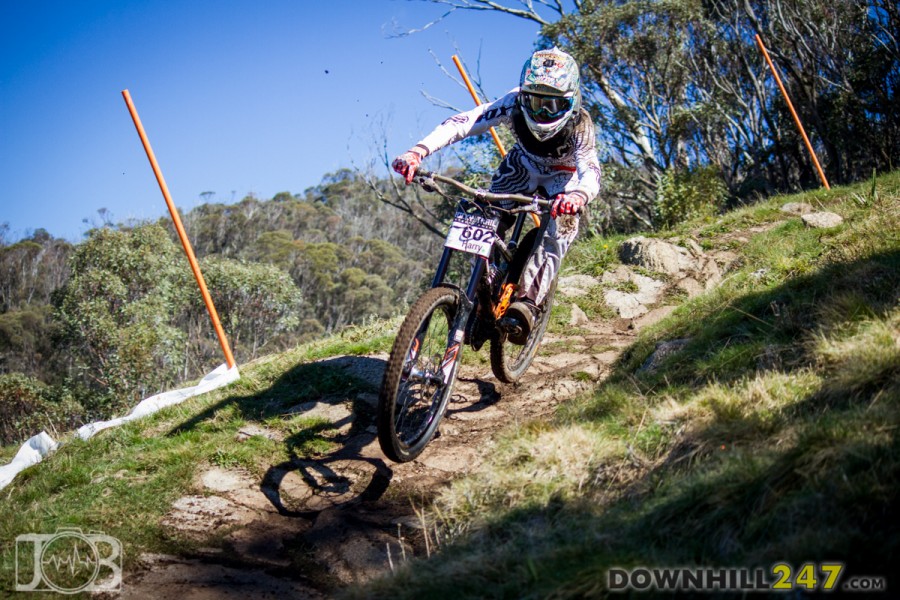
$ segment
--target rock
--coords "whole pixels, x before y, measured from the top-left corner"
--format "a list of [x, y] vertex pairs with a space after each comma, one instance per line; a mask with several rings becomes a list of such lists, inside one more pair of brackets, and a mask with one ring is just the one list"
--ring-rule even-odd
[[577, 305], [573, 303], [571, 310], [571, 315], [569, 325], [577, 327], [578, 326], [586, 324], [590, 322], [589, 318], [587, 316], [582, 309], [580, 309]]
[[613, 331], [619, 334], [622, 334], [634, 330], [635, 326], [634, 319], [626, 318], [618, 318], [613, 320]]
[[200, 475], [200, 483], [206, 488], [215, 492], [228, 492], [253, 486], [254, 482], [248, 475], [242, 472], [230, 471], [218, 467], [214, 467]]
[[637, 298], [642, 304], [649, 305], [654, 304], [659, 301], [666, 287], [665, 283], [640, 274], [634, 274], [632, 280], [637, 285], [638, 289], [636, 293]]
[[714, 259], [705, 259], [699, 271], [702, 280], [705, 281], [705, 286], [706, 290], [710, 290], [722, 281], [722, 274], [717, 263]]
[[689, 239], [685, 242], [688, 248], [696, 257], [704, 256], [705, 254], [701, 246], [693, 239]]
[[712, 254], [712, 255], [719, 266], [721, 271], [728, 271], [740, 261], [740, 257], [737, 253], [725, 250], [721, 251], [718, 251]]
[[154, 598], [182, 598], [186, 600], [200, 600], [216, 598], [222, 600], [240, 600], [251, 596], [259, 598], [292, 598], [300, 600], [317, 600], [324, 598], [322, 594], [301, 582], [270, 574], [261, 569], [234, 568], [218, 564], [210, 564], [200, 560], [177, 559], [163, 561], [144, 573], [138, 574], [138, 582], [126, 580], [121, 592], [115, 596], [124, 600]]
[[579, 297], [587, 295], [590, 289], [600, 283], [596, 278], [587, 275], [579, 274], [568, 276], [560, 277], [558, 283], [558, 291], [563, 295], [569, 297]]
[[648, 314], [644, 315], [638, 319], [635, 324], [638, 329], [657, 323], [671, 314], [677, 307], [673, 305], [665, 305], [651, 310]]
[[815, 213], [804, 214], [800, 217], [808, 227], [817, 228], [830, 228], [840, 226], [843, 222], [843, 218], [835, 213], [827, 212], [813, 212]]
[[651, 373], [657, 370], [664, 360], [670, 356], [682, 350], [691, 340], [686, 338], [662, 342], [658, 343], [655, 350], [651, 355], [638, 370], [638, 372]]
[[681, 290], [687, 294], [690, 299], [704, 292], [704, 288], [694, 277], [684, 277], [676, 282], [676, 286]]
[[175, 501], [169, 513], [162, 518], [161, 524], [168, 528], [176, 530], [181, 533], [197, 535], [204, 537], [213, 534], [220, 528], [246, 524], [255, 519], [257, 512], [238, 505], [224, 498], [217, 496], [185, 496]]
[[632, 319], [648, 313], [648, 308], [641, 303], [637, 298], [636, 294], [627, 293], [614, 290], [608, 290], [604, 292], [604, 298], [607, 304], [612, 308], [616, 310], [620, 317], [627, 319]]
[[353, 418], [352, 412], [346, 402], [314, 402], [300, 404], [288, 409], [287, 414], [299, 414], [305, 417], [314, 418], [320, 418], [331, 422], [335, 427], [338, 433], [346, 433], [351, 429]]
[[639, 289], [635, 292], [624, 292], [617, 290], [605, 290], [604, 299], [609, 306], [617, 311], [620, 317], [628, 319], [635, 318], [647, 313], [649, 310], [647, 306], [657, 303], [665, 290], [667, 284], [639, 274], [631, 273], [629, 269], [630, 280]]
[[676, 245], [662, 240], [638, 236], [624, 241], [619, 248], [619, 256], [624, 263], [640, 266], [650, 270], [672, 275], [691, 270], [695, 267], [695, 261], [688, 250]]
[[392, 520], [392, 524], [398, 524], [413, 530], [425, 530], [426, 526], [430, 526], [430, 522], [428, 525], [419, 515], [412, 515], [410, 516], [404, 516], [398, 517]]
[[313, 559], [324, 567], [343, 584], [360, 583], [374, 578], [388, 571], [390, 562], [402, 563], [405, 553], [412, 553], [412, 548], [403, 537], [398, 538], [397, 525], [391, 525], [389, 519], [384, 523], [363, 518], [350, 519], [339, 509], [325, 509], [318, 515], [311, 529], [303, 535], [306, 546], [315, 550]]
[[618, 284], [631, 281], [634, 272], [628, 267], [624, 265], [619, 265], [613, 270], [604, 272], [600, 281], [605, 284]]
[[248, 423], [240, 428], [235, 437], [236, 441], [243, 442], [255, 436], [261, 436], [271, 440], [282, 441], [284, 437], [280, 432], [276, 432], [257, 425], [252, 423]]
[[477, 448], [469, 447], [442, 447], [438, 446], [433, 449], [429, 447], [429, 452], [423, 454], [418, 460], [424, 465], [432, 469], [458, 474], [469, 472], [483, 460]]
[[814, 212], [815, 208], [811, 204], [796, 202], [791, 202], [785, 204], [780, 208], [781, 212], [797, 215], [801, 215]]

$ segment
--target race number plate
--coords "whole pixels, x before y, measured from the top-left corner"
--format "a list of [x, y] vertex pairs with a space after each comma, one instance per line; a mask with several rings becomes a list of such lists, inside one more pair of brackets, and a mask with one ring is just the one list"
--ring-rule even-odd
[[484, 257], [489, 257], [493, 243], [497, 236], [496, 232], [499, 225], [499, 218], [490, 218], [477, 214], [468, 214], [462, 211], [457, 211], [445, 242], [445, 246], [454, 249]]

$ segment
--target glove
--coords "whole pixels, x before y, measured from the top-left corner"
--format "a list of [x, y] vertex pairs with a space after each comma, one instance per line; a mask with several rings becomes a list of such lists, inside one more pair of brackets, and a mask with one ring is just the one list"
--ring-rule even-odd
[[576, 215], [585, 205], [587, 200], [583, 193], [578, 191], [574, 191], [566, 194], [558, 194], [555, 198], [552, 205], [550, 214], [551, 218], [555, 219], [560, 215]]
[[414, 150], [410, 150], [394, 159], [392, 163], [392, 168], [398, 173], [404, 177], [407, 184], [411, 183], [417, 169], [421, 163], [423, 156]]

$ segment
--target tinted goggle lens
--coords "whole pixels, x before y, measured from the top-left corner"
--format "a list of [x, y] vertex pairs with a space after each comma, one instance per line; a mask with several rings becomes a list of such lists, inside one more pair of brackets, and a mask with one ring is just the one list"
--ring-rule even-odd
[[542, 116], [551, 119], [559, 118], [572, 108], [573, 103], [573, 99], [555, 96], [542, 96], [533, 94], [523, 93], [522, 95], [524, 107], [535, 117]]

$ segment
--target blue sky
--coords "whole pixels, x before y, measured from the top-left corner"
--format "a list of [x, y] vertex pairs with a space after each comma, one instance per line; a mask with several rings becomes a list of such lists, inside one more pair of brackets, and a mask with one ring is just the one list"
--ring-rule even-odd
[[473, 71], [481, 51], [480, 72], [486, 91], [493, 99], [516, 85], [521, 66], [534, 47], [538, 24], [498, 14], [458, 11], [426, 31], [402, 38], [390, 37], [391, 31], [421, 27], [446, 11], [444, 6], [400, 0], [140, 1], [90, 1], [0, 0], [0, 178], [3, 190], [0, 223], [8, 223], [14, 240], [41, 226], [54, 235], [78, 241], [101, 207], [110, 210], [115, 220], [155, 218], [165, 213], [164, 203], [120, 93], [129, 88], [176, 204], [185, 210], [199, 204], [201, 192], [215, 191], [214, 201], [229, 202], [251, 193], [266, 199], [283, 190], [298, 194], [338, 168], [364, 164], [380, 149], [371, 142], [384, 130], [390, 155], [402, 152], [450, 113], [427, 102], [422, 90], [463, 108], [472, 106], [468, 93], [440, 72], [429, 49], [452, 70], [451, 55], [457, 51]]

